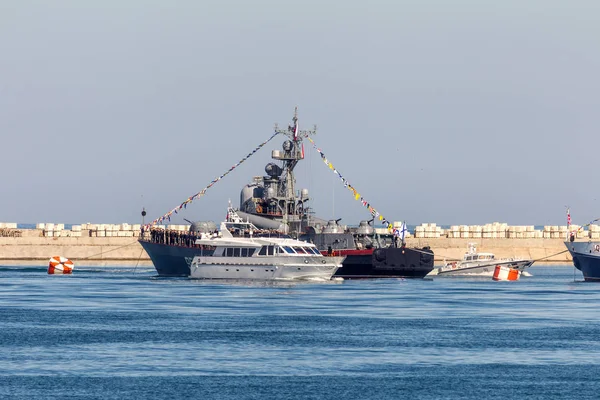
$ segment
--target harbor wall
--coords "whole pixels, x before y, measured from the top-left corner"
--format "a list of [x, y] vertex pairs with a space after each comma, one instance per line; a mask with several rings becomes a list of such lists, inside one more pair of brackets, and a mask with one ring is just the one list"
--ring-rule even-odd
[[108, 265], [114, 266], [118, 265], [127, 266], [132, 265], [151, 266], [152, 264], [148, 256], [135, 237], [64, 237], [25, 236], [21, 237], [0, 237], [0, 265], [7, 266], [19, 265], [42, 266], [47, 266], [51, 256], [61, 256], [69, 258], [77, 265], [101, 266]]
[[[20, 236], [10, 237], [0, 237], [0, 265], [6, 266], [19, 265], [46, 266], [50, 257], [58, 255], [69, 258], [77, 264], [94, 266], [99, 265], [129, 265], [152, 266], [151, 261], [135, 237], [112, 236], [108, 237], [88, 236], [63, 236], [55, 237], [43, 236], [40, 230], [23, 230]], [[406, 241], [409, 247], [417, 247], [430, 246], [435, 254], [435, 264], [439, 265], [446, 260], [461, 259], [467, 248], [469, 243], [475, 243], [479, 251], [493, 253], [498, 257], [521, 257], [535, 259], [544, 264], [571, 264], [572, 260], [564, 245], [562, 238], [452, 238], [446, 237], [424, 238], [409, 237]]]

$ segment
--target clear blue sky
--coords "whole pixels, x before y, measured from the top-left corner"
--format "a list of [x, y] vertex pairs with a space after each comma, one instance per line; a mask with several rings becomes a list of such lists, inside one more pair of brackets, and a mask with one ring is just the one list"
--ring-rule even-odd
[[[582, 224], [600, 216], [598, 181], [600, 83], [600, 3], [596, 1], [511, 0], [501, 1], [273, 1], [52, 1], [5, 0], [0, 3], [0, 133], [2, 137], [0, 222], [139, 223], [141, 209], [145, 205], [150, 219], [160, 216], [203, 188], [271, 135], [275, 121], [286, 127], [298, 105], [302, 127], [318, 124], [317, 142], [332, 163], [371, 204], [391, 221], [405, 220], [409, 223], [480, 224], [497, 221], [513, 224], [565, 224], [565, 205], [571, 205], [573, 222]], [[319, 215], [353, 225], [370, 215], [312, 150], [306, 147], [308, 157], [298, 168], [298, 187], [308, 187]], [[229, 198], [237, 206], [241, 187], [255, 175], [262, 175], [272, 149], [279, 148], [281, 140], [276, 140], [212, 188], [182, 215], [188, 219], [221, 221]]]

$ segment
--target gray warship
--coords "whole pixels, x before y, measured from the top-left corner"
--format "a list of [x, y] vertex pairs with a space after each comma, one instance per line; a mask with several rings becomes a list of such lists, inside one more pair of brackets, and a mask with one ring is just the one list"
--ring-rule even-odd
[[[345, 256], [342, 266], [334, 275], [348, 279], [375, 278], [424, 278], [433, 268], [433, 252], [429, 247], [417, 248], [409, 248], [392, 235], [377, 235], [370, 221], [361, 221], [356, 229], [341, 226], [338, 220], [327, 220], [316, 217], [309, 204], [310, 199], [308, 189], [302, 189], [296, 192], [294, 170], [296, 166], [304, 157], [303, 139], [316, 133], [316, 126], [309, 130], [299, 130], [297, 107], [290, 125], [284, 130], [275, 125], [275, 132], [285, 137], [281, 150], [272, 150], [271, 156], [272, 160], [265, 167], [265, 175], [256, 177], [241, 189], [239, 209], [235, 212], [243, 219], [272, 234], [278, 233], [313, 243], [324, 255], [337, 256]], [[184, 241], [166, 241], [161, 238], [140, 238], [140, 243], [147, 252], [160, 276], [189, 276], [191, 261], [200, 251], [193, 243]], [[210, 231], [215, 224], [208, 222], [191, 224], [189, 235], [193, 236]]]

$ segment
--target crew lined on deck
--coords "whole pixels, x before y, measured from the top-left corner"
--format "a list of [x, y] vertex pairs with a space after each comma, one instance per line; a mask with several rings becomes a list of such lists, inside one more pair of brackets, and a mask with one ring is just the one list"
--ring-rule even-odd
[[168, 229], [156, 228], [154, 227], [150, 229], [148, 240], [149, 239], [151, 242], [156, 243], [189, 247], [200, 247], [195, 245], [195, 241], [200, 238], [200, 234], [195, 233], [187, 231], [180, 231]]
[[[149, 235], [142, 226], [141, 234], [143, 239], [155, 243], [187, 247], [196, 247], [200, 248], [201, 246], [195, 244], [197, 239], [206, 238], [206, 236], [213, 237], [219, 236], [218, 229], [210, 233], [198, 233], [186, 231], [182, 231], [152, 227], [149, 232]], [[252, 232], [246, 231], [241, 231], [234, 229], [230, 229], [230, 232], [233, 236], [240, 237], [289, 237], [287, 234], [274, 230], [259, 229]]]

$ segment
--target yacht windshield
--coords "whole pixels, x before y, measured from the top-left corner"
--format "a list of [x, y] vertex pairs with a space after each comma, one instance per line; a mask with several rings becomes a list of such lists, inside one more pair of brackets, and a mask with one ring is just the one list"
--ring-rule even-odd
[[281, 248], [287, 253], [291, 254], [295, 254], [294, 250], [289, 246], [282, 246]]
[[303, 248], [299, 246], [294, 246], [293, 249], [299, 254], [307, 254], [306, 250]]

